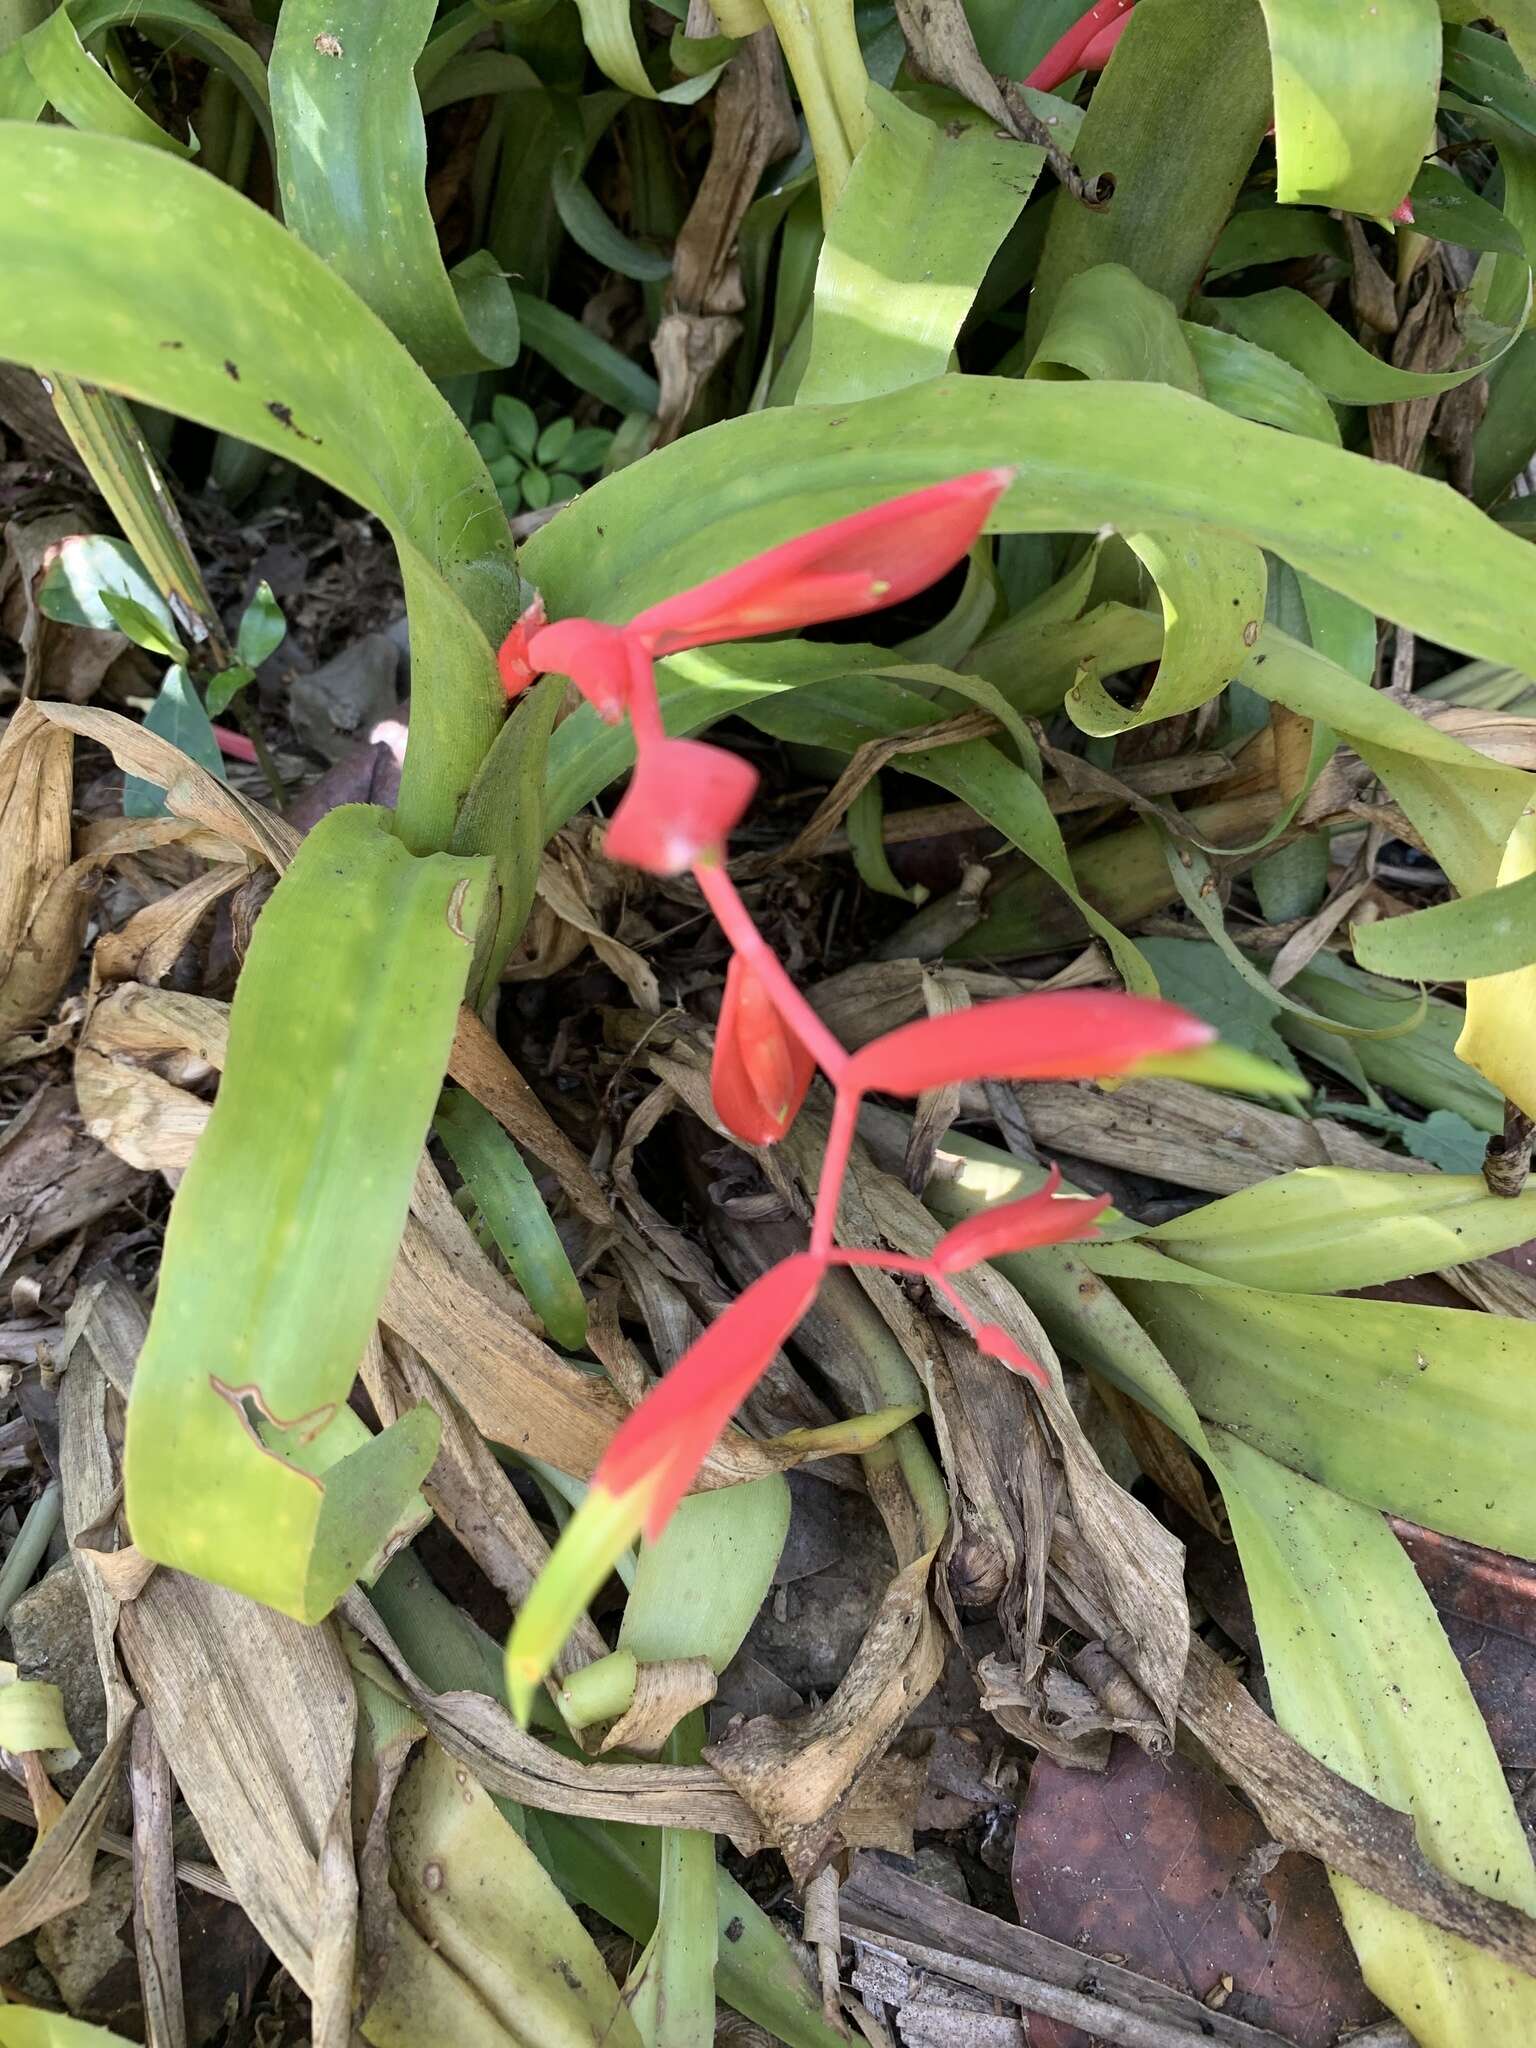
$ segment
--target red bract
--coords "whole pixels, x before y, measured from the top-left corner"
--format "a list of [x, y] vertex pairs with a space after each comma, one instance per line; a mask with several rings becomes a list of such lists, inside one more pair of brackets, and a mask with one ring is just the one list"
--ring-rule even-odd
[[698, 645], [794, 630], [896, 604], [921, 591], [961, 560], [980, 532], [991, 509], [1013, 478], [1011, 469], [994, 469], [968, 475], [879, 504], [814, 530], [752, 558], [735, 569], [651, 607], [631, 621], [630, 630], [651, 654], [660, 656]]
[[1112, 41], [1095, 64], [1090, 55], [1097, 45], [1102, 46], [1108, 30], [1114, 29], [1116, 40], [1134, 0], [1097, 0], [1095, 4], [1064, 33], [1028, 75], [1023, 83], [1032, 88], [1051, 92], [1077, 71], [1096, 68], [1107, 60]]
[[717, 851], [749, 805], [760, 778], [748, 762], [726, 751], [698, 741], [661, 739], [642, 750], [633, 777], [608, 829], [605, 846], [608, 857], [664, 877], [684, 872], [703, 854]]
[[1111, 1204], [1107, 1195], [1091, 1199], [1058, 1196], [1060, 1169], [1053, 1165], [1045, 1186], [1026, 1197], [985, 1210], [947, 1231], [934, 1248], [931, 1262], [938, 1273], [951, 1275], [1010, 1252], [1096, 1234], [1096, 1219]]
[[630, 654], [623, 629], [576, 617], [533, 632], [526, 645], [525, 656], [531, 672], [549, 671], [566, 675], [608, 723], [617, 723], [623, 716], [630, 700]]
[[729, 965], [711, 1069], [711, 1090], [715, 1111], [726, 1128], [748, 1145], [768, 1145], [783, 1137], [802, 1103], [815, 1069], [814, 1059], [786, 1027], [761, 978], [741, 955], [734, 955]]
[[883, 1036], [852, 1055], [848, 1082], [861, 1093], [881, 1091], [914, 1096], [935, 1088], [985, 1077], [1014, 1080], [1087, 1078], [1123, 1074], [1144, 1057], [1201, 1047], [1216, 1036], [1211, 1026], [1170, 1004], [1152, 999], [1098, 991], [1076, 990], [1006, 998], [942, 1016], [923, 1018]]
[[797, 1253], [763, 1274], [710, 1325], [618, 1429], [593, 1476], [592, 1490], [620, 1498], [636, 1488], [645, 1488], [644, 1530], [653, 1541], [660, 1533], [737, 1406], [750, 1391], [813, 1300], [824, 1268], [820, 1259]]
[[503, 688], [509, 698], [517, 695], [530, 684], [540, 670], [529, 660], [529, 641], [546, 623], [542, 596], [535, 596], [506, 637], [498, 651], [498, 666]]

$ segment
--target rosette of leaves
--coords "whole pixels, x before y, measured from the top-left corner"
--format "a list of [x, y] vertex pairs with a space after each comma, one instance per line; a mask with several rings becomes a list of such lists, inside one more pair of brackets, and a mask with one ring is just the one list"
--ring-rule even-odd
[[581, 480], [602, 469], [615, 437], [609, 429], [579, 426], [568, 416], [561, 416], [541, 427], [533, 410], [523, 400], [499, 393], [493, 401], [491, 419], [476, 424], [470, 430], [509, 516], [524, 508], [538, 510], [576, 496], [582, 487]]

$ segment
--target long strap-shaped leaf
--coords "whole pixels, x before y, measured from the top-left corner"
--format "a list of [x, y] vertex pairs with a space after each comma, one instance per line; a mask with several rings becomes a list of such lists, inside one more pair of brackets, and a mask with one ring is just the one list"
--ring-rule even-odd
[[[95, 381], [242, 438], [310, 469], [385, 521], [399, 549], [413, 627], [413, 718], [397, 820], [401, 835], [419, 852], [446, 844], [461, 800], [501, 723], [504, 705], [491, 650], [517, 611], [517, 582], [505, 518], [483, 464], [452, 410], [381, 324], [322, 261], [259, 209], [192, 167], [114, 138], [0, 123], [0, 189], [12, 196], [2, 237], [7, 286], [0, 298], [0, 355]], [[185, 251], [218, 247], [221, 261], [192, 271]]]
[[343, 1404], [390, 1278], [416, 1166], [445, 1067], [490, 877], [488, 860], [409, 855], [376, 809], [351, 805], [331, 813], [305, 840], [260, 920], [236, 991], [227, 1070], [212, 1116], [172, 1207], [157, 1302], [130, 1401], [125, 1459], [126, 1504], [134, 1541], [146, 1555], [242, 1591], [303, 1620], [318, 1620], [380, 1547], [436, 1454], [437, 1421], [423, 1408], [327, 1468], [323, 1485], [268, 1450], [256, 1434], [263, 1425], [311, 1440], [305, 1464], [325, 1465], [317, 1449]]
[[505, 366], [518, 355], [518, 323], [509, 283], [485, 251], [446, 272], [426, 194], [426, 129], [413, 68], [433, 24], [437, 0], [292, 0], [280, 13], [269, 72], [283, 210], [290, 225], [373, 309], [431, 374], [439, 376]]
[[1095, 531], [1106, 523], [1131, 530], [1193, 521], [1243, 535], [1365, 606], [1460, 650], [1519, 667], [1529, 662], [1531, 617], [1536, 616], [1536, 553], [1444, 486], [1298, 436], [1285, 441], [1283, 465], [1273, 431], [1232, 417], [1183, 393], [1148, 385], [1034, 383], [959, 376], [849, 406], [781, 408], [731, 420], [698, 433], [587, 491], [527, 544], [523, 559], [554, 617], [576, 612], [615, 620], [818, 523], [902, 490], [988, 464], [1012, 463], [1017, 479], [992, 516], [995, 531]]

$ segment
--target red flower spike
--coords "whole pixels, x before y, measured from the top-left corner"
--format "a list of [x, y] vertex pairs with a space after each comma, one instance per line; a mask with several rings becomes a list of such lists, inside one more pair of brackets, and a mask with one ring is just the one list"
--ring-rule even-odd
[[1095, 1235], [1096, 1218], [1111, 1204], [1108, 1194], [1090, 1200], [1057, 1196], [1061, 1178], [1059, 1167], [1053, 1165], [1044, 1187], [1023, 1198], [984, 1210], [946, 1232], [934, 1248], [931, 1261], [938, 1272], [949, 1275], [1013, 1251]]
[[711, 1070], [711, 1092], [716, 1113], [726, 1128], [746, 1144], [767, 1145], [778, 1141], [787, 1132], [805, 1096], [816, 1067], [812, 1057], [786, 1027], [761, 978], [741, 955], [733, 955], [728, 969]]
[[984, 1077], [1009, 1080], [1093, 1078], [1124, 1073], [1145, 1057], [1207, 1045], [1217, 1034], [1208, 1024], [1171, 1004], [1147, 998], [1089, 990], [1071, 990], [1005, 998], [943, 1016], [920, 1019], [876, 1039], [851, 1057], [847, 1082], [862, 1094], [878, 1090], [914, 1097], [931, 1089]]
[[539, 671], [529, 660], [529, 640], [547, 624], [542, 596], [536, 595], [531, 603], [523, 612], [502, 643], [498, 653], [498, 668], [503, 688], [509, 698], [517, 696], [532, 682]]
[[619, 723], [628, 707], [631, 681], [630, 654], [624, 630], [584, 618], [571, 618], [533, 633], [526, 646], [526, 660], [533, 672], [552, 672], [566, 675], [607, 723]]
[[1101, 30], [1083, 50], [1080, 60], [1081, 69], [1086, 72], [1101, 72], [1107, 64], [1131, 19], [1131, 14], [1129, 10]]
[[825, 1267], [821, 1260], [803, 1252], [787, 1258], [758, 1278], [712, 1323], [619, 1427], [593, 1476], [591, 1492], [620, 1497], [645, 1489], [644, 1531], [652, 1541], [658, 1537], [733, 1414], [813, 1301]]
[[1053, 91], [1077, 71], [1094, 67], [1089, 61], [1089, 52], [1109, 28], [1116, 26], [1119, 18], [1129, 14], [1133, 0], [1096, 0], [1096, 4], [1069, 27], [1022, 82], [1033, 89]]
[[1012, 469], [977, 472], [889, 500], [816, 529], [749, 559], [737, 568], [653, 606], [633, 619], [629, 628], [652, 655], [660, 656], [703, 644], [794, 630], [894, 605], [924, 589], [959, 562], [980, 533], [992, 508], [1012, 479]]
[[738, 756], [700, 741], [662, 738], [645, 747], [608, 830], [604, 847], [608, 858], [662, 876], [679, 875], [703, 855], [718, 850], [751, 803], [759, 778], [756, 770]]
[[1391, 218], [1394, 223], [1409, 225], [1414, 225], [1415, 218], [1410, 195], [1405, 197], [1392, 212]]

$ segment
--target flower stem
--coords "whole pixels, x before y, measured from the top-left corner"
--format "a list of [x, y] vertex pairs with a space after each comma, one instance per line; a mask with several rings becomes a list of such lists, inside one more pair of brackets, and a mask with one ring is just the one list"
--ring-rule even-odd
[[757, 928], [725, 867], [722, 852], [697, 860], [691, 872], [710, 909], [735, 952], [747, 961], [763, 982], [780, 1017], [836, 1087], [847, 1069], [850, 1055], [815, 1012]]

